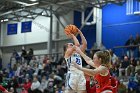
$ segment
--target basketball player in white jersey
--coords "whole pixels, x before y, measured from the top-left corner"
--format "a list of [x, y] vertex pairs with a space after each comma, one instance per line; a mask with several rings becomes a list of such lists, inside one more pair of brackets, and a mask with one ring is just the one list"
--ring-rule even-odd
[[[73, 66], [72, 62], [76, 62], [78, 65], [82, 66], [82, 61], [81, 56], [77, 53], [76, 52], [74, 48], [73, 43], [68, 43], [64, 45], [64, 57], [66, 61], [68, 70], [66, 78], [66, 85], [65, 83], [66, 87], [65, 85], [66, 88], [64, 93], [86, 93], [86, 80], [84, 76], [84, 73]], [[81, 46], [78, 40], [75, 35], [71, 34], [69, 36], [72, 40], [73, 38], [74, 44], [74, 45], [79, 46], [80, 46], [80, 47], [83, 52], [84, 52], [87, 47], [87, 42], [84, 36], [80, 30], [78, 32], [80, 35], [82, 41], [81, 44]]]

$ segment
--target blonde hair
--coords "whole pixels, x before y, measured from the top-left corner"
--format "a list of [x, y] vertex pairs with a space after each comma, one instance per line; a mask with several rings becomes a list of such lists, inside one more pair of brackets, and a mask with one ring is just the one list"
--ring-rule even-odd
[[98, 58], [101, 58], [101, 65], [103, 65], [109, 68], [111, 67], [111, 55], [109, 51], [107, 50], [103, 51], [98, 51], [94, 54], [96, 54]]

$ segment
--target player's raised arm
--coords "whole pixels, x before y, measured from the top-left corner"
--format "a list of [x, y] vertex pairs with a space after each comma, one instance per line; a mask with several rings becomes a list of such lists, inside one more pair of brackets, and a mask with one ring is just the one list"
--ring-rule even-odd
[[108, 74], [107, 70], [109, 70], [104, 66], [99, 66], [98, 68], [94, 69], [90, 69], [82, 67], [81, 67], [77, 64], [74, 62], [73, 61], [74, 66], [78, 69], [82, 71], [86, 74], [91, 76], [95, 76], [94, 75], [103, 73]]
[[71, 34], [73, 41], [75, 46], [80, 46], [80, 44], [78, 40], [74, 34]]
[[87, 64], [91, 65], [92, 67], [96, 67], [92, 59], [83, 53], [79, 47], [75, 46], [76, 51], [83, 57]]
[[80, 36], [82, 41], [81, 42], [81, 46], [80, 47], [83, 52], [84, 52], [87, 47], [87, 41], [84, 36], [82, 32], [78, 29], [78, 32]]

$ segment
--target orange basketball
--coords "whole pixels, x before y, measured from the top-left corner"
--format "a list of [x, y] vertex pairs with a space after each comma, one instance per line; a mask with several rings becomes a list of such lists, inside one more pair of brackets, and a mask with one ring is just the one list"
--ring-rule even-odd
[[65, 27], [64, 31], [66, 35], [72, 34], [76, 35], [78, 32], [78, 28], [74, 25], [69, 25]]

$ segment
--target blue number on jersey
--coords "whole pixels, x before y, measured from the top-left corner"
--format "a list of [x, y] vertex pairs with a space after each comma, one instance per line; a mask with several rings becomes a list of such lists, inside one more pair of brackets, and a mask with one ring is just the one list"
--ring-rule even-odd
[[79, 65], [81, 65], [81, 62], [79, 58], [76, 58], [76, 63]]

